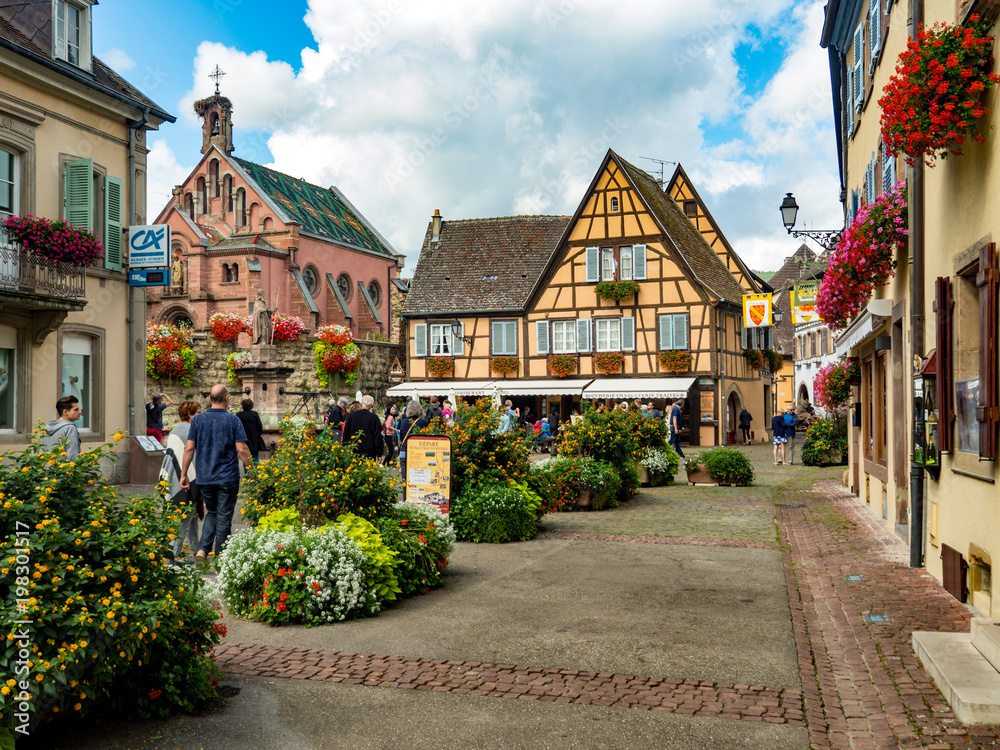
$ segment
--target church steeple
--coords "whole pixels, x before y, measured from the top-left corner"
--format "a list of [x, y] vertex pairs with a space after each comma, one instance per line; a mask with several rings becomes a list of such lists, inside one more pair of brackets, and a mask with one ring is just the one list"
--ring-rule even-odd
[[228, 156], [234, 149], [232, 138], [232, 104], [230, 100], [220, 94], [219, 79], [226, 74], [217, 67], [209, 77], [215, 78], [215, 92], [212, 96], [194, 102], [194, 111], [203, 121], [203, 144], [200, 152], [205, 154], [213, 143], [218, 145]]

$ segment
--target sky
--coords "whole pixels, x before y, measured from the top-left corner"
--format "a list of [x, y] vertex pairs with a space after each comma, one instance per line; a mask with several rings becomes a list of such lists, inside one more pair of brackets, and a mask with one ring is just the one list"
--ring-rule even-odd
[[155, 216], [200, 159], [201, 129], [191, 105], [215, 90], [209, 74], [217, 64], [225, 72], [220, 91], [233, 101], [235, 154], [322, 186], [336, 185], [407, 261], [402, 276], [412, 274], [430, 216], [438, 209], [446, 220], [529, 214], [573, 215], [609, 147], [640, 168], [669, 179], [676, 162], [681, 162], [729, 241], [751, 268], [776, 271], [801, 243], [785, 234], [778, 207], [786, 192], [793, 192], [800, 206], [799, 227], [831, 229], [843, 226], [827, 56], [819, 46], [825, 0], [511, 0], [476, 3], [458, 0], [173, 0], [166, 3], [103, 0], [93, 8], [93, 52], [178, 120], [149, 135], [148, 212]]

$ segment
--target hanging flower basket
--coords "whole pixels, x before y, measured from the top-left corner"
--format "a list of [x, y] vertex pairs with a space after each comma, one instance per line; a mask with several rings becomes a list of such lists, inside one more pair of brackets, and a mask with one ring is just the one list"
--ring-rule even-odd
[[661, 368], [668, 373], [680, 373], [688, 371], [691, 366], [693, 359], [692, 352], [684, 350], [667, 350], [661, 351], [658, 355], [658, 361]]
[[520, 361], [518, 357], [514, 356], [494, 356], [490, 362], [490, 367], [491, 371], [504, 376], [517, 373], [520, 365]]
[[342, 347], [325, 347], [320, 357], [323, 369], [328, 373], [347, 373], [356, 370], [360, 362], [361, 355], [357, 345], [352, 343]]
[[426, 360], [426, 369], [431, 376], [437, 378], [442, 378], [452, 375], [454, 371], [454, 359], [450, 357], [431, 357]]
[[819, 369], [814, 377], [814, 394], [817, 403], [827, 411], [840, 411], [847, 407], [851, 397], [851, 385], [860, 380], [860, 366], [857, 359], [842, 358]]
[[20, 243], [24, 250], [59, 262], [78, 267], [86, 267], [98, 261], [103, 257], [104, 249], [99, 240], [91, 233], [85, 229], [72, 226], [61, 220], [54, 221], [41, 217], [27, 216], [10, 216], [3, 222], [10, 241]]
[[196, 356], [191, 347], [191, 329], [167, 324], [148, 324], [147, 329], [147, 350], [146, 354], [147, 374], [152, 378], [159, 380], [170, 378], [177, 378], [182, 386], [190, 386], [196, 362]]
[[354, 338], [353, 334], [350, 328], [336, 324], [329, 324], [316, 329], [314, 334], [318, 340], [327, 345], [332, 346], [343, 346], [353, 342]]
[[249, 316], [243, 316], [230, 312], [217, 312], [210, 317], [209, 325], [212, 336], [221, 343], [235, 343], [238, 339], [240, 333], [252, 333], [251, 321]]
[[883, 137], [889, 150], [895, 155], [904, 154], [911, 164], [923, 156], [930, 167], [936, 157], [946, 158], [949, 154], [962, 155], [961, 146], [968, 137], [983, 143], [984, 137], [977, 129], [978, 121], [988, 113], [982, 94], [1000, 81], [1000, 76], [991, 72], [994, 61], [992, 53], [994, 38], [987, 33], [992, 24], [980, 21], [979, 15], [971, 15], [967, 26], [936, 23], [930, 30], [921, 28], [898, 58], [895, 75], [891, 77], [879, 100]]
[[275, 313], [273, 317], [274, 340], [286, 342], [296, 341], [305, 332], [305, 324], [299, 316], [291, 316], [280, 313]]
[[600, 371], [606, 374], [610, 374], [620, 372], [624, 366], [625, 357], [621, 353], [613, 352], [603, 352], [595, 355], [594, 360], [595, 368]]
[[767, 365], [767, 358], [762, 350], [754, 349], [749, 349], [744, 351], [744, 356], [752, 369], [759, 370], [765, 369]]
[[230, 354], [227, 358], [227, 372], [229, 383], [238, 383], [239, 379], [236, 374], [237, 369], [248, 367], [253, 363], [252, 353], [248, 350], [240, 350]]
[[768, 367], [772, 373], [776, 373], [780, 371], [784, 362], [782, 355], [777, 351], [773, 349], [764, 349], [763, 353], [767, 361]]
[[568, 377], [577, 373], [578, 359], [577, 355], [569, 354], [555, 354], [548, 357], [548, 367], [549, 371], [553, 376], [561, 378]]
[[907, 228], [908, 216], [905, 198], [905, 183], [899, 182], [889, 191], [861, 208], [830, 255], [829, 265], [818, 291], [816, 309], [821, 318], [833, 329], [844, 329], [866, 304], [874, 288], [886, 284], [894, 274], [896, 263], [896, 250], [907, 241]]
[[595, 288], [596, 295], [602, 299], [619, 302], [624, 299], [638, 295], [641, 288], [637, 282], [631, 281], [605, 281], [597, 284]]

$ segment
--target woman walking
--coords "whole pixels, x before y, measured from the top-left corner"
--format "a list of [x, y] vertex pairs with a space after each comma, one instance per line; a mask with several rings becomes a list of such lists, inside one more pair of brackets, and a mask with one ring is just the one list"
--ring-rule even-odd
[[386, 453], [382, 463], [387, 467], [392, 465], [395, 459], [397, 452], [397, 438], [398, 434], [397, 423], [398, 411], [395, 404], [391, 404], [386, 411], [386, 417], [383, 423], [383, 434], [386, 447]]
[[[787, 442], [784, 418], [783, 413], [778, 413], [772, 417], [771, 427], [773, 436], [774, 454], [774, 465], [784, 464], [785, 456], [785, 446]], [[779, 463], [779, 452], [781, 459]]]

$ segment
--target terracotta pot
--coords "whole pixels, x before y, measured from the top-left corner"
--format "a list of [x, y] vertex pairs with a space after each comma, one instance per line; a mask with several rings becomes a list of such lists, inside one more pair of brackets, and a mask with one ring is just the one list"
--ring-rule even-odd
[[716, 480], [710, 477], [706, 468], [702, 466], [695, 472], [688, 472], [687, 477], [690, 484], [717, 484]]
[[591, 489], [582, 489], [575, 501], [574, 505], [577, 510], [591, 510]]

